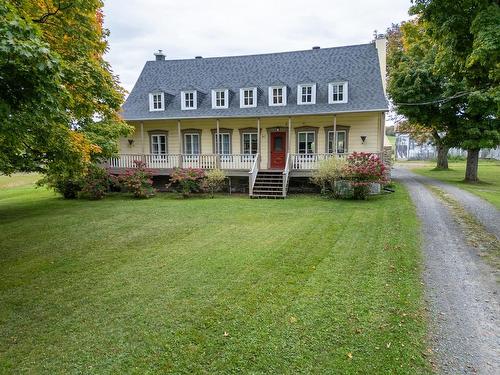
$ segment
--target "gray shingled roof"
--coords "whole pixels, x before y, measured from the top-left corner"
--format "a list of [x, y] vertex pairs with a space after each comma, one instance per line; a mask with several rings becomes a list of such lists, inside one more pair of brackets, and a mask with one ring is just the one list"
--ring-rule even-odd
[[[241, 117], [289, 115], [378, 110], [387, 110], [388, 106], [383, 90], [377, 51], [373, 42], [369, 44], [312, 50], [254, 55], [179, 60], [147, 61], [134, 87], [123, 106], [123, 115], [126, 120], [225, 117]], [[328, 82], [348, 81], [348, 103], [328, 104]], [[297, 86], [301, 83], [317, 83], [317, 96], [315, 105], [297, 105]], [[284, 82], [287, 86], [287, 106], [268, 106], [268, 88], [277, 82]], [[185, 111], [181, 110], [180, 91], [193, 87], [203, 94], [198, 96], [198, 109]], [[239, 88], [250, 87], [258, 87], [258, 105], [254, 108], [240, 108]], [[211, 109], [211, 89], [228, 88], [230, 100], [228, 109]], [[166, 107], [164, 111], [149, 112], [149, 92], [165, 91]]]

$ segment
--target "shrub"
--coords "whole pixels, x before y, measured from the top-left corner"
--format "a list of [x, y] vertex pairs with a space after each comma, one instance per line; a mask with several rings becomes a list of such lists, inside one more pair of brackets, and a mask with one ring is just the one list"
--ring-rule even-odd
[[126, 170], [125, 174], [120, 177], [122, 184], [126, 187], [128, 191], [132, 193], [135, 198], [148, 198], [154, 195], [155, 190], [153, 187], [152, 170], [146, 168], [146, 164], [142, 161], [137, 160], [133, 162], [137, 168]]
[[353, 189], [353, 199], [366, 199], [370, 191], [371, 184], [376, 183], [386, 183], [386, 167], [380, 158], [375, 154], [354, 152], [347, 159], [347, 164], [345, 168], [345, 176], [350, 182]]
[[313, 176], [311, 178], [311, 182], [321, 187], [322, 194], [326, 194], [331, 195], [335, 198], [339, 198], [341, 195], [338, 182], [343, 178], [346, 165], [346, 160], [333, 157], [328, 159], [321, 162], [318, 169], [313, 172]]
[[97, 200], [102, 199], [109, 190], [110, 186], [110, 175], [106, 169], [97, 165], [91, 165], [83, 179], [82, 184], [82, 188], [78, 195], [80, 197]]
[[179, 187], [183, 197], [186, 198], [190, 196], [194, 192], [198, 192], [201, 190], [202, 182], [205, 176], [205, 172], [201, 169], [187, 168], [176, 168], [171, 176], [170, 182], [167, 186], [167, 188], [173, 187]]
[[209, 192], [212, 199], [214, 197], [214, 193], [220, 191], [223, 187], [225, 183], [226, 177], [223, 171], [217, 169], [206, 172], [205, 177], [202, 184], [204, 190]]

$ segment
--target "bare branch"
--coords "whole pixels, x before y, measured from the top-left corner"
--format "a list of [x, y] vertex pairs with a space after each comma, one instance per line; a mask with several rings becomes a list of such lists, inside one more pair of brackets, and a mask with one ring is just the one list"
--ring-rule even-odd
[[69, 3], [65, 5], [61, 5], [61, 1], [58, 1], [58, 5], [57, 5], [56, 9], [52, 10], [48, 4], [47, 1], [44, 1], [47, 9], [46, 8], [46, 13], [44, 14], [40, 17], [36, 19], [32, 19], [33, 22], [42, 24], [46, 23], [50, 16], [51, 17], [56, 15], [61, 11], [63, 11], [69, 9], [74, 4], [70, 3]]

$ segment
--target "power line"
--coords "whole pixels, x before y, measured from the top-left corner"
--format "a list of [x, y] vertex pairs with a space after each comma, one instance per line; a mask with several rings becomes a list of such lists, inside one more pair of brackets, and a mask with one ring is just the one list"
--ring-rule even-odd
[[[438, 99], [431, 101], [426, 102], [408, 103], [393, 103], [393, 105], [398, 106], [419, 106], [426, 105], [439, 104], [443, 104], [457, 98], [462, 97], [468, 95], [475, 91], [468, 91], [466, 92], [460, 92], [453, 95], [449, 97]], [[482, 91], [484, 90], [480, 90], [478, 91]]]

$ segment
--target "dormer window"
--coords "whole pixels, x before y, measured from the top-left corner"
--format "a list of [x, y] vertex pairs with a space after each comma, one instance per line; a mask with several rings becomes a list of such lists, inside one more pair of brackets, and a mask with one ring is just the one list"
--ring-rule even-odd
[[347, 103], [348, 101], [348, 83], [346, 82], [332, 82], [334, 83], [329, 83], [329, 91], [328, 95], [329, 99], [329, 104], [338, 103]]
[[240, 89], [240, 108], [245, 108], [256, 107], [257, 105], [257, 89], [258, 88], [255, 87], [251, 88], [244, 88]]
[[184, 110], [190, 110], [197, 109], [197, 94], [196, 90], [193, 90], [189, 91], [181, 91], [181, 109]]
[[164, 109], [164, 93], [162, 92], [158, 92], [156, 93], [150, 93], [149, 96], [149, 110], [152, 111], [163, 111]]
[[269, 106], [285, 106], [286, 104], [286, 86], [273, 86], [269, 87]]
[[315, 104], [316, 102], [316, 84], [300, 84], [298, 85], [297, 96], [297, 104], [300, 105], [311, 104]]
[[228, 90], [226, 89], [222, 89], [218, 90], [212, 90], [212, 108], [217, 109], [224, 109], [228, 108]]

